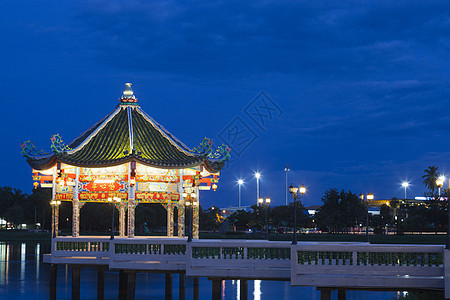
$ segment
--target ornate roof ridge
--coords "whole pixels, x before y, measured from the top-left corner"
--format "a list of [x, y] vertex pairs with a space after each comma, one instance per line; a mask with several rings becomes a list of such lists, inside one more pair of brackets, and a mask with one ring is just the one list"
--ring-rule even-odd
[[[98, 134], [98, 132], [102, 130], [121, 110], [123, 108], [117, 107], [116, 109], [105, 118], [103, 119], [104, 121], [85, 139], [75, 148], [71, 150], [65, 152], [65, 153], [70, 154], [72, 154], [78, 151], [83, 148], [86, 144], [88, 144], [91, 139]], [[80, 135], [81, 137], [84, 133], [90, 131], [88, 130], [81, 135]]]
[[138, 106], [137, 110], [140, 114], [158, 130], [162, 135], [167, 137], [170, 142], [178, 149], [184, 152], [188, 155], [192, 156], [196, 156], [194, 152], [193, 154], [188, 147], [178, 139], [164, 127], [156, 121], [151, 117], [144, 111], [139, 107]]

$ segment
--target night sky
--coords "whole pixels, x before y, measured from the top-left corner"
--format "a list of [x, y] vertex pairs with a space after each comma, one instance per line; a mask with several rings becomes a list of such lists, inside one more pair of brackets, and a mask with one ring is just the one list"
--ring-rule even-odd
[[37, 147], [50, 152], [50, 137], [58, 132], [67, 143], [114, 109], [127, 81], [131, 82], [141, 107], [189, 147], [196, 147], [204, 137], [211, 137], [216, 144], [229, 143], [233, 148], [232, 159], [222, 173], [218, 191], [201, 192], [201, 206], [236, 206], [238, 201], [237, 178], [244, 178], [242, 205], [250, 205], [256, 203], [256, 182], [252, 173], [261, 171], [261, 195], [270, 196], [274, 205], [285, 204], [285, 164], [290, 163], [289, 183], [307, 186], [308, 192], [302, 200], [306, 205], [319, 204], [326, 189], [335, 188], [374, 194], [376, 200], [404, 196], [401, 181], [409, 180], [408, 197], [423, 196], [422, 171], [434, 163], [444, 175], [450, 176], [449, 104], [450, 54], [450, 3], [446, 1], [182, 1], [122, 1], [106, 0], [84, 1], [18, 1], [1, 1], [0, 29], [3, 43], [0, 51], [2, 108], [0, 121], [2, 129], [1, 147], [3, 171], [0, 176], [0, 186], [10, 185], [30, 194], [32, 188], [31, 169], [20, 154], [21, 141], [32, 140]]

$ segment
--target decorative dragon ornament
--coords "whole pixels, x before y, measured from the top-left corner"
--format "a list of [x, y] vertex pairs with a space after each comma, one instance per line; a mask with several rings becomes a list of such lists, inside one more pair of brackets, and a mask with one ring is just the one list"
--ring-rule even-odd
[[64, 144], [59, 134], [56, 134], [52, 136], [51, 139], [52, 145], [51, 143], [51, 148], [53, 151], [54, 152], [58, 154], [62, 153], [62, 152], [71, 150], [72, 149], [65, 144]]
[[28, 141], [24, 141], [20, 146], [22, 149], [21, 154], [25, 157], [30, 158], [34, 156], [39, 156], [48, 154], [43, 151], [43, 150], [36, 148], [33, 143], [29, 140]]
[[231, 157], [230, 153], [231, 149], [229, 146], [223, 144], [220, 146], [214, 151], [208, 154], [208, 158], [217, 160], [221, 162], [226, 161]]
[[212, 146], [213, 143], [211, 139], [205, 137], [202, 141], [199, 146], [193, 148], [190, 152], [203, 156], [207, 156], [211, 152]]
[[216, 160], [220, 162], [226, 161], [231, 157], [230, 153], [231, 149], [229, 146], [223, 145], [223, 144], [213, 151], [212, 149], [213, 141], [210, 139], [205, 137], [198, 147], [193, 148], [190, 152], [203, 156], [206, 156], [207, 158]]

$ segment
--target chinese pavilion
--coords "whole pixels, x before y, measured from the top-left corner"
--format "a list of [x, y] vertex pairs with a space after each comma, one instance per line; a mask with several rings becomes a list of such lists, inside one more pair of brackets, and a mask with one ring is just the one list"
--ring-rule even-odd
[[[174, 207], [178, 208], [178, 237], [184, 236], [185, 228], [185, 199], [196, 197], [198, 203], [199, 190], [216, 190], [221, 169], [230, 155], [230, 149], [223, 145], [213, 151], [211, 139], [205, 138], [198, 147], [190, 149], [142, 110], [138, 104], [130, 84], [128, 82], [115, 110], [83, 133], [70, 143], [65, 145], [58, 133], [51, 138], [52, 153], [45, 153], [37, 148], [29, 141], [22, 143], [22, 153], [27, 159], [28, 164], [32, 167], [34, 187], [52, 188], [53, 219], [52, 231], [58, 233], [58, 204], [62, 201], [69, 201], [73, 203], [72, 232], [74, 237], [79, 237], [79, 219], [81, 207], [87, 202], [114, 203], [119, 211], [119, 236], [135, 237], [135, 207], [141, 203], [161, 203], [167, 210], [167, 236], [172, 237], [174, 233]], [[198, 239], [198, 204], [193, 205], [193, 237]], [[124, 229], [127, 218], [127, 231]]]

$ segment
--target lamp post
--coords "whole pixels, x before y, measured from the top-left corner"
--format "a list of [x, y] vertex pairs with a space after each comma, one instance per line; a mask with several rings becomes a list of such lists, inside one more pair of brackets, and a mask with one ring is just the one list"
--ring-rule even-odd
[[108, 198], [108, 203], [109, 201], [112, 205], [112, 216], [111, 235], [110, 240], [113, 240], [114, 238], [114, 229], [115, 217], [114, 219], [115, 211], [115, 206], [114, 202], [118, 203], [119, 201], [120, 203], [121, 199], [117, 197], [112, 197], [114, 198]]
[[56, 213], [56, 209], [61, 203], [61, 201], [53, 200], [50, 203], [52, 207], [53, 211], [53, 235], [52, 233], [53, 238], [56, 238], [56, 220], [57, 222]]
[[[289, 188], [289, 191], [291, 195], [294, 200], [294, 231], [293, 236], [292, 245], [296, 245], [297, 243], [297, 238], [296, 234], [297, 228], [297, 199], [301, 199], [304, 195], [306, 193], [306, 189], [303, 184], [300, 188], [295, 187], [291, 184]], [[300, 192], [300, 196], [299, 194]]]
[[266, 240], [269, 240], [268, 223], [268, 208], [270, 204], [271, 200], [268, 196], [265, 200], [265, 204], [263, 198], [259, 198], [258, 201], [260, 205], [264, 205], [265, 213], [265, 221], [266, 227], [265, 234]]
[[441, 189], [443, 186], [445, 178], [444, 176], [440, 176], [436, 181], [436, 184], [438, 188], [439, 201], [440, 199], [441, 193]]
[[284, 169], [285, 173], [285, 204], [287, 207], [288, 203], [288, 182], [287, 184], [288, 180], [288, 173], [290, 170], [289, 165], [288, 163]]
[[366, 197], [367, 201], [367, 206], [366, 223], [366, 242], [370, 242], [369, 239], [369, 201], [372, 201], [374, 199], [374, 195], [372, 193], [368, 193]]
[[240, 179], [237, 182], [239, 186], [238, 202], [238, 206], [240, 209], [241, 205], [241, 188], [244, 183], [244, 180]]
[[193, 236], [193, 206], [198, 204], [197, 203], [197, 196], [195, 192], [189, 193], [184, 192], [182, 195], [185, 200], [185, 204], [188, 208], [189, 219], [188, 238], [187, 242], [192, 242]]
[[407, 197], [407, 188], [409, 187], [409, 183], [405, 181], [405, 182], [402, 183], [402, 187], [404, 187], [404, 194], [405, 194], [404, 198], [406, 201]]
[[255, 177], [257, 181], [257, 186], [256, 188], [257, 196], [256, 200], [257, 198], [257, 204], [258, 204], [259, 194], [260, 189], [259, 188], [259, 183], [261, 175], [261, 173], [257, 172], [255, 173]]

